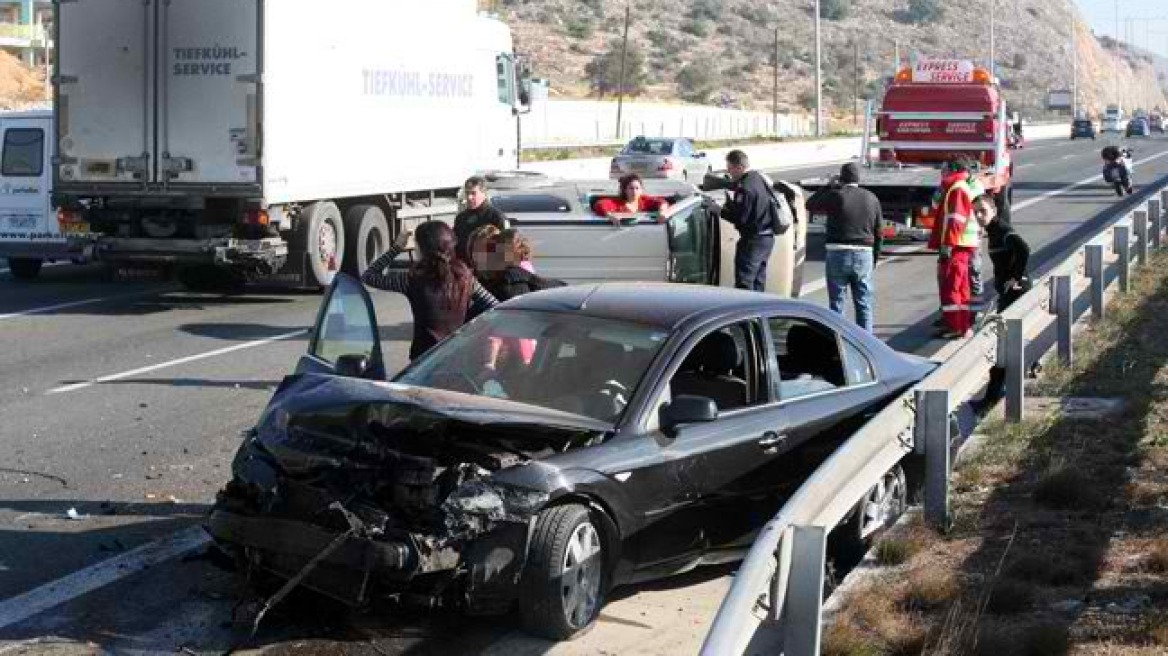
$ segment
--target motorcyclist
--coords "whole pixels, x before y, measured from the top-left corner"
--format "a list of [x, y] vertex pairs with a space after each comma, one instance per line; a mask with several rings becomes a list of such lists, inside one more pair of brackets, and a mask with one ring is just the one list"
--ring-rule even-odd
[[1122, 148], [1112, 145], [1103, 148], [1101, 152], [1102, 159], [1104, 160], [1103, 177], [1106, 182], [1114, 186], [1117, 195], [1122, 197], [1125, 193], [1129, 195], [1133, 193], [1131, 151], [1127, 148]]

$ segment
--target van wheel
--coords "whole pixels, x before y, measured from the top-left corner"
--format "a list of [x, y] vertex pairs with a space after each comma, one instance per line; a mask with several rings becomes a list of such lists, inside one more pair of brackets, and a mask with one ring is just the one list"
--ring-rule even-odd
[[9, 258], [8, 261], [10, 271], [13, 277], [19, 280], [33, 280], [38, 277], [44, 260], [32, 258]]
[[390, 245], [390, 230], [387, 218], [381, 208], [374, 205], [356, 205], [349, 208], [345, 213], [346, 248], [343, 260], [343, 271], [358, 278], [375, 259], [387, 251]]
[[601, 610], [606, 583], [604, 539], [588, 508], [580, 505], [565, 505], [549, 508], [540, 513], [530, 545], [529, 555], [520, 586], [519, 609], [523, 624], [529, 632], [553, 640], [568, 640], [579, 636], [593, 625]]
[[309, 270], [305, 272], [308, 284], [323, 288], [330, 285], [336, 273], [341, 270], [345, 253], [345, 228], [338, 207], [333, 202], [324, 201], [311, 204], [300, 216], [296, 232], [296, 244], [308, 257]]

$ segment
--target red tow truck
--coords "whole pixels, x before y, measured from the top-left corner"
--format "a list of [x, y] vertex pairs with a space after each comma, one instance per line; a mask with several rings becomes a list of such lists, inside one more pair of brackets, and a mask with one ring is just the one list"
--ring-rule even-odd
[[[927, 241], [932, 228], [931, 201], [939, 185], [941, 164], [962, 154], [977, 162], [976, 178], [994, 195], [1000, 213], [1008, 220], [1011, 206], [1013, 165], [1008, 146], [1011, 127], [1007, 119], [1006, 102], [990, 72], [966, 60], [918, 60], [913, 66], [900, 69], [887, 87], [881, 108], [875, 111], [873, 102], [868, 102], [860, 160], [864, 168], [860, 185], [878, 196], [884, 212], [883, 239], [890, 241]], [[832, 178], [800, 179], [800, 185], [811, 194], [834, 183]], [[824, 225], [825, 216], [812, 216], [812, 229]]]

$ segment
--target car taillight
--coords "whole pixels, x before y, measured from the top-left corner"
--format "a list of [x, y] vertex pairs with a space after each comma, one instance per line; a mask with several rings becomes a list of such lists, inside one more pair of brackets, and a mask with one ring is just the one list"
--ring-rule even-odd
[[658, 168], [658, 171], [671, 171], [674, 167], [672, 160], [668, 159], [664, 159]]
[[248, 225], [252, 225], [267, 226], [270, 221], [270, 217], [268, 211], [264, 209], [260, 209], [256, 208], [247, 210], [244, 215], [244, 223]]
[[57, 215], [58, 224], [62, 231], [65, 231], [66, 227], [85, 222], [80, 212], [63, 208], [58, 210]]

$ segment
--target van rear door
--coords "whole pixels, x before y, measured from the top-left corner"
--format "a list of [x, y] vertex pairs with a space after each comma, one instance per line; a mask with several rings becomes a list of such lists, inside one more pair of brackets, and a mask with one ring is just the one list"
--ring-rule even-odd
[[50, 201], [51, 173], [49, 166], [50, 118], [18, 118], [0, 118], [0, 254], [14, 256], [26, 255], [39, 257], [57, 249], [52, 246], [63, 242]]

